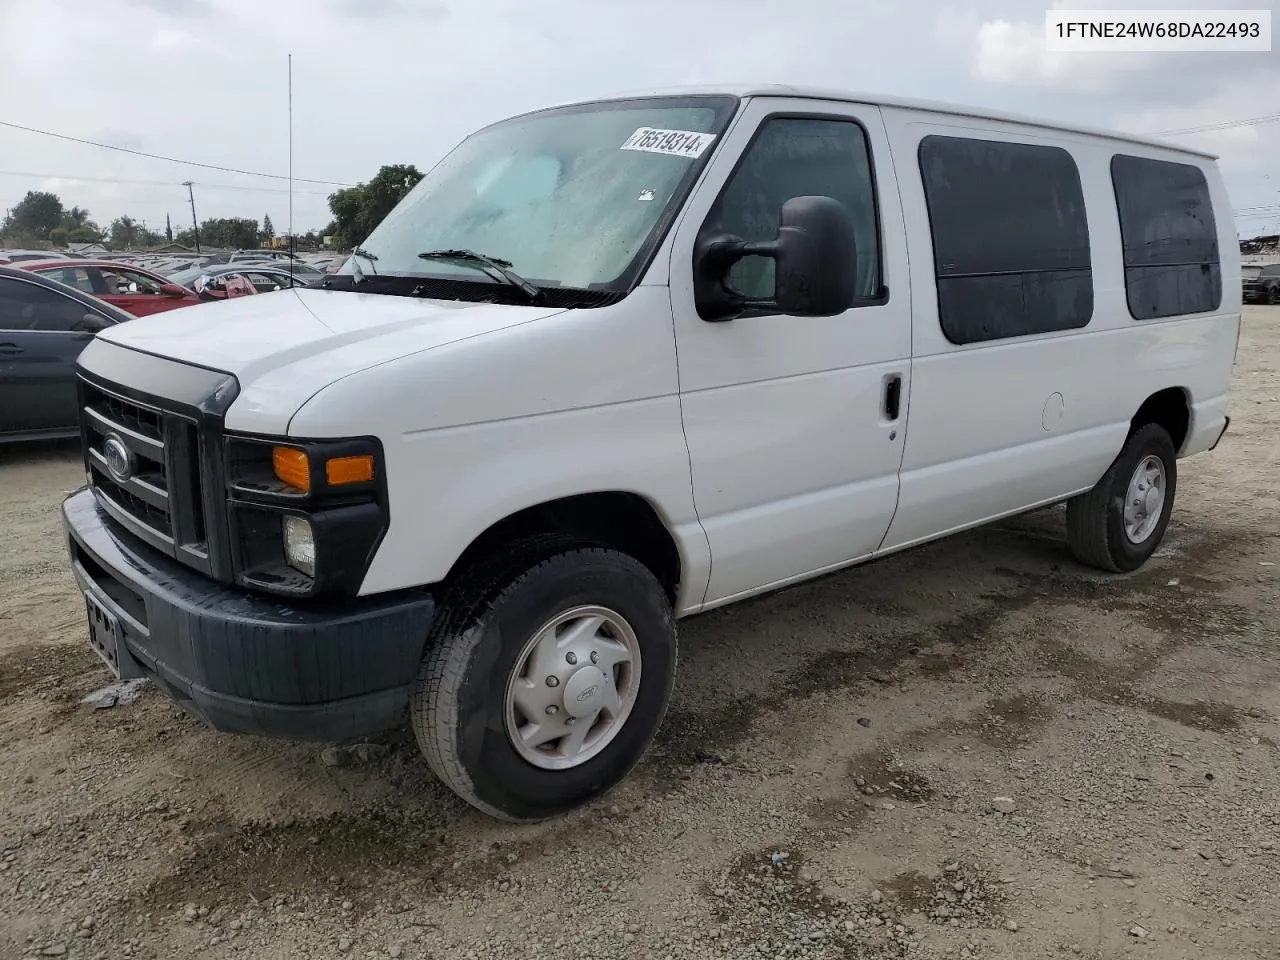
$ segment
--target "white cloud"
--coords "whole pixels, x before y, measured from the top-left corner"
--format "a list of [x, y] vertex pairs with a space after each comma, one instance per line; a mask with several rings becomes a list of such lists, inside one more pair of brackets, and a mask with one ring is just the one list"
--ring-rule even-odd
[[1001, 84], [1038, 86], [1088, 93], [1100, 93], [1112, 88], [1127, 74], [1147, 69], [1151, 55], [1139, 54], [1086, 53], [1051, 52], [1047, 51], [1044, 24], [996, 20], [984, 23], [977, 29], [974, 73], [982, 81]]
[[[350, 182], [368, 179], [384, 163], [413, 163], [425, 169], [472, 129], [513, 112], [625, 90], [717, 81], [789, 82], [928, 97], [1107, 126], [1160, 129], [1280, 112], [1280, 53], [1249, 58], [1045, 56], [1043, 26], [1045, 0], [919, 0], [852, 7], [844, 0], [541, 0], [325, 0], [319, 3], [243, 0], [0, 0], [0, 120], [214, 164], [281, 174], [287, 169], [286, 54], [294, 55], [294, 172], [301, 177]], [[193, 179], [199, 216], [270, 216], [281, 227], [287, 219], [285, 183], [146, 159], [0, 128], [0, 211], [52, 174], [73, 178], [58, 186], [65, 203], [87, 207], [101, 223], [124, 213], [154, 223], [190, 221], [182, 180]], [[1258, 172], [1275, 130], [1218, 134], [1237, 203], [1261, 203], [1271, 187]], [[329, 220], [325, 185], [297, 184], [295, 226], [320, 228]], [[1155, 6], [1183, 5], [1183, 0], [1151, 0]], [[1240, 0], [1194, 0], [1201, 7]]]

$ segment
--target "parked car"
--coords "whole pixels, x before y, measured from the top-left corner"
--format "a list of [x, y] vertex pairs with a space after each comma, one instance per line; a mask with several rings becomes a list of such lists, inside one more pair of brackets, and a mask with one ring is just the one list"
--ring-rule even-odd
[[0, 250], [0, 264], [10, 264], [28, 261], [57, 259], [62, 260], [69, 259], [67, 255], [54, 251], [20, 250]]
[[1242, 265], [1242, 294], [1244, 302], [1257, 303], [1280, 304], [1280, 263], [1264, 265]]
[[169, 275], [168, 280], [194, 290], [200, 278], [221, 278], [241, 276], [247, 279], [257, 293], [266, 293], [289, 288], [309, 285], [313, 281], [319, 279], [319, 275], [308, 273], [291, 273], [287, 265], [248, 262], [240, 263], [208, 264], [193, 266]]
[[229, 258], [232, 263], [241, 260], [261, 260], [266, 259], [281, 262], [299, 259], [297, 255], [286, 250], [266, 248], [258, 248], [256, 249], [241, 249], [234, 252]]
[[23, 262], [21, 268], [53, 279], [99, 298], [135, 316], [143, 316], [197, 304], [199, 300], [194, 292], [158, 274], [145, 269], [108, 260], [47, 260]]
[[196, 295], [203, 301], [216, 301], [256, 295], [258, 291], [251, 281], [241, 272], [230, 272], [213, 274], [206, 272], [197, 277], [193, 284]]
[[676, 674], [677, 620], [1032, 509], [1065, 502], [1065, 539], [1079, 563], [1112, 573], [1137, 570], [1159, 549], [1173, 510], [1180, 459], [1213, 450], [1228, 428], [1228, 394], [1241, 317], [1238, 246], [1229, 197], [1213, 156], [1157, 141], [931, 103], [775, 86], [708, 89], [555, 107], [484, 127], [431, 169], [334, 274], [291, 296], [244, 298], [112, 329], [82, 354], [89, 484], [62, 505], [75, 575], [88, 603], [90, 643], [118, 677], [146, 677], [220, 730], [314, 740], [347, 740], [409, 722], [432, 770], [455, 792], [486, 813], [523, 822], [551, 817], [595, 798], [633, 770], [663, 720]]
[[77, 399], [76, 358], [98, 331], [133, 319], [132, 316], [101, 300], [43, 275], [14, 267], [0, 266], [0, 442], [75, 436], [79, 427], [79, 406]]

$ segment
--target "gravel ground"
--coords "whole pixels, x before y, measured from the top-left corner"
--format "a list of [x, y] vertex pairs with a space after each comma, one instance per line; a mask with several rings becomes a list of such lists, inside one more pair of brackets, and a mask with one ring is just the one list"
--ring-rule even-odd
[[0, 550], [0, 860], [0, 957], [680, 958], [1274, 958], [1280, 955], [1280, 631], [1274, 610], [1280, 597], [1280, 309], [1247, 308], [1230, 431], [1217, 451], [1182, 463], [1177, 509], [1164, 548], [1145, 570], [1127, 577], [1102, 577], [1071, 562], [1062, 543], [1062, 511], [1044, 511], [682, 623], [682, 669], [671, 714], [646, 762], [604, 801], [555, 822], [515, 829], [475, 814], [433, 780], [405, 734], [349, 751], [214, 734], [152, 690], [107, 710], [80, 703], [108, 679], [83, 641], [83, 610], [67, 570], [55, 505], [82, 477], [75, 450], [61, 445], [0, 451], [0, 510], [9, 528]]

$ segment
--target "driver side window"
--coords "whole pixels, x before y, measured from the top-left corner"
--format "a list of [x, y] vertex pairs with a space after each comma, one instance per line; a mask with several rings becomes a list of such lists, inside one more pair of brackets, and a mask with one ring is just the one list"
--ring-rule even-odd
[[103, 269], [101, 272], [109, 294], [128, 295], [160, 295], [160, 285], [145, 275], [125, 269]]
[[[854, 220], [857, 240], [858, 301], [874, 300], [881, 290], [880, 261], [875, 193], [866, 134], [855, 120], [791, 117], [775, 117], [765, 121], [712, 209], [704, 229], [728, 233], [749, 242], [770, 241], [776, 238], [782, 204], [796, 196], [828, 196], [841, 202]], [[774, 262], [770, 258], [751, 256], [738, 261], [728, 273], [727, 286], [736, 293], [751, 299], [771, 299], [774, 294]]]

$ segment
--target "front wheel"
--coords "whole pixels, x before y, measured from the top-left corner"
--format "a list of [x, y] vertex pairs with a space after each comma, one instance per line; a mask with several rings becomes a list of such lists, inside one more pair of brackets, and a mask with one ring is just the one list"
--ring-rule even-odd
[[1168, 432], [1159, 424], [1146, 424], [1130, 435], [1118, 457], [1091, 491], [1073, 498], [1067, 503], [1067, 526], [1069, 546], [1077, 559], [1083, 563], [1109, 572], [1130, 572], [1142, 566], [1157, 549], [1164, 535], [1173, 506], [1177, 480], [1176, 452]]
[[443, 603], [419, 673], [411, 705], [411, 726], [434, 773], [465, 800], [490, 815], [513, 821], [534, 821], [561, 814], [594, 798], [620, 781], [639, 761], [663, 719], [672, 688], [678, 648], [671, 605], [661, 585], [647, 568], [627, 554], [603, 548], [569, 549], [527, 566], [479, 568]]

